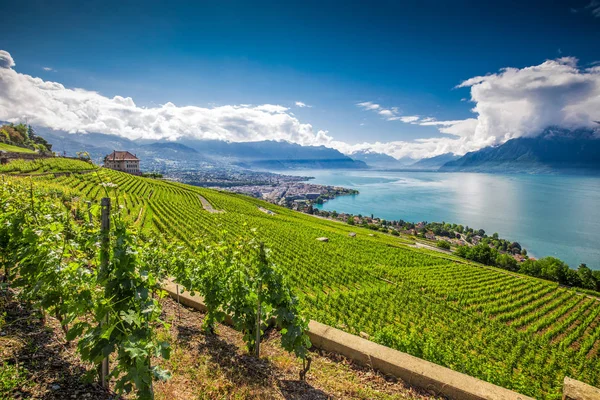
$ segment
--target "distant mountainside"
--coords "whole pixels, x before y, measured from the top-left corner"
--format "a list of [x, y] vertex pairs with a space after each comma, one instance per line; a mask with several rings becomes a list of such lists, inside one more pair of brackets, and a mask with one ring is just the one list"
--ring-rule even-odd
[[378, 168], [386, 168], [390, 169], [397, 168], [403, 168], [415, 162], [415, 160], [411, 158], [406, 157], [401, 159], [397, 159], [393, 157], [386, 154], [374, 152], [367, 150], [362, 150], [351, 153], [350, 156], [352, 159], [366, 163], [368, 166]]
[[314, 168], [318, 169], [353, 168], [368, 168], [364, 162], [354, 160], [334, 149], [323, 146], [304, 146], [283, 141], [235, 142], [187, 140], [180, 142], [205, 155], [215, 157], [221, 160], [226, 160], [231, 163], [248, 168], [273, 169], [297, 169]]
[[410, 165], [411, 168], [417, 169], [421, 169], [436, 170], [445, 164], [452, 161], [456, 160], [460, 158], [460, 156], [455, 155], [452, 153], [447, 153], [429, 158], [422, 159]]
[[551, 172], [600, 172], [600, 135], [597, 130], [583, 129], [572, 131], [559, 128], [548, 128], [540, 135], [533, 138], [519, 138], [510, 140], [499, 146], [485, 148], [475, 152], [468, 153], [457, 160], [448, 162], [441, 167], [439, 171], [492, 172], [538, 173]]
[[72, 156], [79, 151], [87, 151], [94, 161], [100, 162], [104, 156], [115, 150], [127, 150], [137, 155], [141, 160], [141, 168], [165, 168], [175, 163], [183, 168], [193, 168], [201, 164], [226, 165], [235, 165], [252, 169], [324, 169], [347, 168], [368, 168], [364, 162], [354, 160], [336, 150], [322, 146], [303, 146], [287, 142], [266, 141], [233, 143], [215, 140], [183, 140], [174, 142], [164, 141], [149, 143], [145, 141], [135, 141], [112, 135], [93, 133], [86, 134], [61, 132], [40, 128], [38, 131], [55, 144], [54, 151]]

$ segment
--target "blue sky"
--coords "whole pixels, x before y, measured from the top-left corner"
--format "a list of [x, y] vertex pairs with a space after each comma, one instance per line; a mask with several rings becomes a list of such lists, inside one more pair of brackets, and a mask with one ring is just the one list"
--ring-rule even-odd
[[[0, 38], [0, 49], [10, 53], [18, 73], [73, 88], [95, 91], [108, 98], [116, 96], [131, 97], [137, 106], [152, 108], [171, 102], [177, 106], [220, 107], [230, 105], [280, 105], [302, 124], [310, 124], [314, 132], [325, 131], [337, 141], [350, 145], [361, 143], [404, 143], [427, 138], [448, 138], [449, 133], [439, 131], [439, 125], [412, 124], [387, 118], [378, 112], [385, 109], [397, 116], [416, 116], [443, 121], [457, 121], [477, 117], [471, 110], [478, 102], [468, 101], [475, 87], [454, 88], [472, 77], [498, 73], [504, 67], [522, 69], [563, 57], [578, 58], [577, 70], [582, 72], [600, 59], [600, 5], [597, 1], [547, 2], [506, 1], [501, 3], [477, 2], [312, 2], [153, 2], [35, 2], [23, 1], [2, 1], [0, 9], [4, 19], [17, 22], [4, 29]], [[367, 102], [380, 105], [375, 109], [356, 105]], [[477, 143], [495, 143], [502, 140], [496, 133], [494, 139]], [[9, 103], [16, 99], [5, 99], [5, 109], [14, 108]], [[18, 118], [6, 109], [3, 117]], [[406, 152], [389, 150], [391, 154], [402, 156]], [[302, 102], [312, 107], [297, 107], [295, 102]]]

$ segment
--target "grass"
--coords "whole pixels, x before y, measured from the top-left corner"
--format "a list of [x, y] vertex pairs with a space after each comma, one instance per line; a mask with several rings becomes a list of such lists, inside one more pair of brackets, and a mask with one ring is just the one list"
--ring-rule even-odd
[[25, 370], [21, 367], [17, 365], [13, 365], [6, 363], [2, 363], [0, 366], [0, 398], [1, 400], [13, 398], [13, 394], [17, 388], [27, 385], [27, 375]]
[[2, 143], [0, 143], [0, 151], [12, 152], [21, 153], [35, 153], [33, 150], [26, 148], [16, 146], [8, 144]]

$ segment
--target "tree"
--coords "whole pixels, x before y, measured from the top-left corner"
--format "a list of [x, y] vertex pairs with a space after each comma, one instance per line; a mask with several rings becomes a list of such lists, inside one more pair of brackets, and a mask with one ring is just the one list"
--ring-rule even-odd
[[488, 265], [495, 265], [498, 255], [498, 251], [486, 245], [482, 244], [477, 245], [472, 247], [464, 246], [458, 246], [455, 254], [461, 257]]
[[541, 267], [539, 263], [535, 260], [527, 260], [522, 263], [521, 264], [519, 268], [519, 272], [528, 275], [536, 277], [541, 277]]
[[596, 290], [597, 282], [590, 268], [585, 264], [581, 263], [578, 268], [577, 273], [581, 283], [581, 286], [587, 289]]
[[600, 270], [596, 270], [592, 271], [592, 274], [596, 283], [596, 287], [595, 290], [600, 291]]
[[352, 216], [348, 216], [347, 221], [348, 224], [351, 225], [355, 225], [354, 218]]
[[514, 258], [507, 254], [499, 254], [497, 258], [496, 259], [496, 265], [501, 268], [504, 269], [511, 271], [516, 271], [518, 270], [518, 266], [517, 262]]
[[562, 284], [568, 284], [568, 280], [567, 278], [569, 269], [568, 265], [559, 259], [552, 257], [546, 257], [537, 261], [540, 267], [540, 276], [546, 279], [558, 282]]

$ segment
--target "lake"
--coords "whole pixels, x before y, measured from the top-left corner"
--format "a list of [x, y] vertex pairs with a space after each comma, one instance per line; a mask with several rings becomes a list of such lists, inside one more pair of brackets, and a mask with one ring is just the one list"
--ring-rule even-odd
[[342, 186], [359, 190], [360, 194], [351, 196], [341, 196], [317, 207], [326, 210], [376, 216], [385, 219], [401, 219], [412, 222], [426, 221], [451, 222], [485, 230], [488, 235], [498, 231], [500, 237], [520, 243], [533, 257], [556, 256], [575, 268], [583, 262], [593, 269], [600, 269], [600, 177], [557, 175], [507, 175], [472, 173], [398, 172], [367, 170], [302, 170], [298, 175], [316, 177], [311, 182], [320, 184]]

